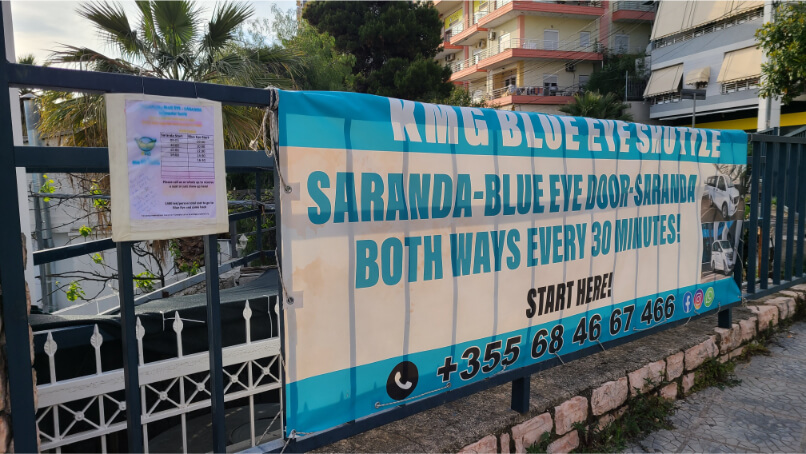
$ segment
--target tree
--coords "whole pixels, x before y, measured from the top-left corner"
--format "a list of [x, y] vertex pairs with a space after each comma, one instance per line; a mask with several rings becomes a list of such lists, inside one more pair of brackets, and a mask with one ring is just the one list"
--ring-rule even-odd
[[[84, 4], [77, 9], [78, 14], [88, 20], [121, 56], [116, 59], [89, 48], [65, 45], [51, 54], [50, 63], [64, 64], [95, 71], [142, 75], [152, 77], [258, 87], [272, 86], [289, 87], [293, 84], [287, 74], [296, 72], [297, 60], [295, 53], [282, 49], [268, 49], [259, 54], [232, 47], [236, 29], [252, 16], [253, 8], [239, 3], [221, 3], [216, 5], [211, 20], [206, 23], [202, 20], [200, 7], [192, 1], [141, 1], [136, 3], [140, 13], [134, 28], [121, 5], [103, 2]], [[63, 136], [66, 131], [65, 145], [90, 146], [106, 146], [105, 110], [101, 96], [53, 92], [41, 97], [41, 133], [45, 136]], [[245, 149], [257, 133], [260, 112], [241, 107], [226, 106], [223, 113], [223, 123], [227, 133], [225, 140], [228, 147]]]
[[625, 91], [625, 73], [632, 79], [640, 78], [636, 66], [636, 61], [643, 58], [645, 54], [617, 54], [606, 52], [604, 56], [604, 64], [602, 68], [594, 71], [585, 87], [586, 90], [593, 91], [597, 91], [601, 93], [611, 93], [620, 100], [623, 100]]
[[573, 116], [630, 121], [632, 120], [632, 115], [626, 111], [629, 107], [629, 105], [621, 101], [612, 93], [608, 93], [603, 95], [598, 92], [588, 91], [581, 95], [579, 94], [574, 95], [574, 101], [570, 104], [560, 107], [560, 111]]
[[765, 97], [780, 97], [785, 104], [806, 91], [806, 28], [806, 3], [800, 2], [780, 2], [775, 9], [775, 21], [766, 23], [755, 32], [759, 45], [768, 56], [768, 62], [762, 65], [762, 74], [760, 96]]
[[[274, 30], [282, 46], [296, 53], [301, 56], [301, 65], [304, 69], [295, 80], [296, 87], [303, 90], [319, 90], [344, 91], [349, 89], [353, 66], [355, 61], [355, 56], [338, 51], [335, 46], [335, 39], [327, 33], [320, 33], [304, 19], [297, 20], [296, 13], [292, 10], [283, 11], [273, 4], [271, 9], [273, 18], [271, 26], [253, 27], [251, 35], [267, 35], [270, 30]], [[257, 32], [262, 27], [265, 31]]]
[[[49, 63], [63, 64], [85, 70], [147, 76], [151, 77], [257, 87], [275, 86], [291, 88], [299, 67], [298, 56], [292, 51], [274, 46], [241, 46], [235, 41], [237, 29], [253, 15], [252, 7], [239, 3], [219, 3], [214, 8], [210, 21], [202, 21], [201, 6], [191, 1], [137, 1], [138, 15], [133, 22], [118, 3], [88, 3], [80, 6], [76, 12], [92, 25], [120, 56], [111, 57], [90, 48], [64, 45], [52, 53]], [[40, 116], [39, 131], [44, 137], [58, 140], [60, 145], [103, 146], [107, 145], [105, 105], [101, 96], [61, 92], [45, 91], [38, 98]], [[166, 274], [176, 269], [192, 271], [195, 262], [200, 262], [197, 251], [201, 238], [183, 238], [171, 243], [170, 251], [175, 259], [172, 266], [163, 267], [161, 261], [168, 256], [169, 242], [154, 242], [149, 245], [139, 245], [134, 254], [145, 261], [153, 259], [154, 267], [148, 269], [147, 275], [138, 277], [138, 288], [147, 290], [153, 281], [163, 281]], [[257, 136], [263, 113], [260, 109], [225, 105], [222, 114], [226, 147], [246, 149]], [[78, 195], [109, 195], [109, 177], [103, 174], [68, 175]], [[98, 220], [96, 230], [108, 226], [109, 204], [102, 200], [95, 200], [78, 211], [86, 214], [79, 218]], [[115, 278], [115, 270], [102, 262], [94, 261], [104, 270], [79, 272], [59, 277], [104, 282]], [[72, 281], [66, 284], [74, 297], [82, 299], [87, 298]], [[94, 233], [92, 227], [82, 227], [81, 234], [86, 237]]]
[[329, 33], [334, 39], [336, 50], [356, 56], [350, 85], [355, 91], [414, 100], [429, 101], [445, 99], [450, 95], [452, 88], [448, 80], [452, 71], [433, 60], [442, 41], [440, 36], [441, 26], [438, 13], [429, 2], [393, 2], [377, 1], [355, 2], [331, 2], [315, 1], [306, 5], [302, 15], [317, 31]]

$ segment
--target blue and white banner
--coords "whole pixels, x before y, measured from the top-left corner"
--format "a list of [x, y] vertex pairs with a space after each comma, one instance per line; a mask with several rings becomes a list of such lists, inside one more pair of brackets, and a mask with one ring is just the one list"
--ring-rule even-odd
[[743, 177], [748, 145], [744, 132], [669, 127], [526, 112], [443, 106], [358, 94], [318, 92], [281, 92], [279, 105], [280, 169], [290, 192], [281, 195], [282, 275], [291, 303], [285, 309], [287, 434], [318, 432], [398, 405], [476, 382], [508, 370], [558, 357], [665, 323], [712, 311], [741, 297], [732, 277], [744, 205]]

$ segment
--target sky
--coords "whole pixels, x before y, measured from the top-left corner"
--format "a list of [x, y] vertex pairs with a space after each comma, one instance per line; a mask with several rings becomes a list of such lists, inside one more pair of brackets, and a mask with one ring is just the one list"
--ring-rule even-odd
[[[59, 44], [65, 44], [90, 48], [111, 56], [117, 55], [104, 40], [100, 38], [96, 29], [89, 25], [87, 21], [75, 12], [81, 1], [40, 1], [24, 0], [11, 2], [15, 47], [17, 57], [24, 55], [33, 54], [38, 64], [42, 64]], [[295, 8], [294, 0], [275, 0], [273, 1], [257, 1], [245, 2], [252, 5], [255, 12], [253, 19], [269, 18], [271, 5], [275, 3], [283, 9]], [[138, 18], [136, 6], [133, 1], [115, 2], [122, 4], [131, 18]], [[205, 11], [205, 19], [209, 19], [215, 5], [215, 1], [197, 1]], [[134, 20], [130, 18], [133, 28], [135, 25]]]

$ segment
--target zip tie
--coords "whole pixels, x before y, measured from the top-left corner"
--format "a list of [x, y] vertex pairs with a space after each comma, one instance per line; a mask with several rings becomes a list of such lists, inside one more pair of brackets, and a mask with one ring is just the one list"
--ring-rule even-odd
[[409, 397], [409, 398], [398, 401], [383, 404], [377, 401], [374, 406], [377, 409], [388, 406], [396, 405], [412, 400], [419, 398], [423, 396], [437, 392], [445, 389], [449, 389], [451, 386], [450, 382], [444, 386], [440, 388], [423, 393], [416, 396]]
[[561, 356], [556, 353], [552, 353], [560, 360], [561, 364], [565, 365], [565, 363], [562, 359]]

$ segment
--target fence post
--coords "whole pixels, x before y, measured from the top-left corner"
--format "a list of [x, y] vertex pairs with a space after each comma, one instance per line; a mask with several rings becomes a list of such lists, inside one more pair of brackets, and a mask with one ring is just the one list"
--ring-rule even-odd
[[530, 405], [530, 376], [524, 376], [516, 379], [512, 381], [512, 386], [511, 409], [521, 414], [528, 413]]
[[225, 410], [224, 405], [222, 348], [219, 285], [217, 241], [217, 234], [213, 234], [204, 236], [205, 268], [207, 307], [207, 319], [210, 371], [211, 401], [213, 444], [213, 452], [218, 453], [226, 452]]
[[14, 445], [17, 452], [37, 452], [37, 433], [33, 392], [32, 364], [30, 344], [23, 248], [22, 229], [18, 217], [20, 210], [17, 186], [17, 174], [14, 153], [14, 140], [10, 92], [8, 80], [8, 56], [13, 54], [13, 31], [11, 24], [10, 7], [8, 3], [3, 3], [0, 9], [0, 85], [0, 122], [2, 129], [0, 136], [0, 192], [3, 196], [0, 200], [0, 209], [9, 218], [0, 223], [0, 276], [3, 294], [2, 320], [7, 342], [5, 346], [8, 374], [9, 389], [5, 391], [14, 410], [11, 422]]
[[124, 358], [124, 372], [126, 407], [128, 447], [129, 452], [143, 452], [143, 432], [141, 422], [141, 402], [140, 398], [138, 344], [136, 337], [136, 319], [134, 309], [134, 291], [132, 265], [132, 249], [133, 243], [129, 242], [117, 242], [118, 281], [121, 323], [121, 342]]

